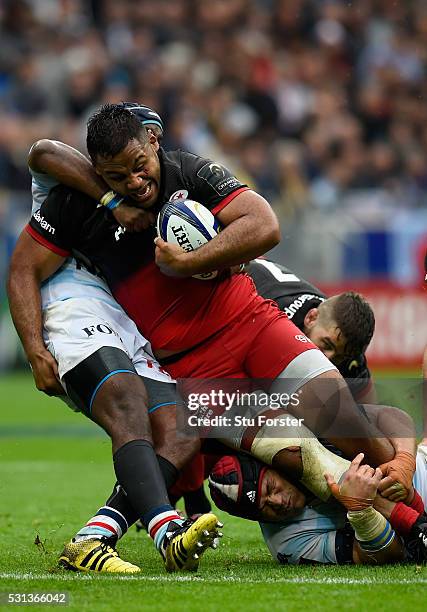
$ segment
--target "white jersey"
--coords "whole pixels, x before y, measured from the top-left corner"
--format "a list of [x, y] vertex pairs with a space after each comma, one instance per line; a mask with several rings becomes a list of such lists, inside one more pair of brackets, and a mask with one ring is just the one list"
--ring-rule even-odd
[[[98, 299], [108, 304], [115, 306], [117, 305], [107, 285], [102, 279], [91, 273], [83, 267], [80, 267], [73, 258], [67, 258], [66, 262], [58, 271], [42, 284], [41, 290], [42, 306], [43, 311], [48, 306], [54, 302], [67, 300], [73, 298], [85, 298]], [[32, 214], [39, 210], [43, 202], [46, 198], [50, 189], [59, 183], [58, 181], [45, 174], [35, 172], [30, 169], [32, 177]]]
[[[260, 523], [262, 533], [268, 547], [274, 559], [280, 562], [287, 562], [293, 564], [297, 564], [304, 560], [328, 564], [337, 564], [335, 545], [336, 531], [344, 527], [346, 520], [346, 510], [335, 501], [326, 503], [320, 502], [307, 506], [296, 515], [280, 523]], [[414, 487], [419, 493], [427, 508], [427, 448], [420, 445], [416, 458], [416, 470], [413, 481]]]
[[413, 481], [414, 487], [417, 490], [423, 501], [425, 508], [427, 508], [427, 446], [419, 444], [416, 459], [416, 470]]
[[342, 506], [336, 502], [321, 502], [317, 500], [311, 505], [307, 506], [296, 515], [280, 523], [260, 523], [262, 534], [269, 549], [274, 559], [282, 563], [299, 564], [303, 559], [320, 563], [331, 564], [336, 564], [335, 541], [336, 531], [344, 527], [346, 520], [346, 513]]

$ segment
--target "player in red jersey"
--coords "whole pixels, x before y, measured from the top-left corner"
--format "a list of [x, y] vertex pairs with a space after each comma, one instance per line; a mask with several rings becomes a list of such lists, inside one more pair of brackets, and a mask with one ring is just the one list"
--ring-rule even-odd
[[[193, 253], [185, 253], [178, 247], [157, 239], [155, 251], [150, 239], [155, 237], [154, 228], [145, 229], [143, 238], [126, 233], [100, 210], [93, 214], [93, 205], [82, 197], [58, 188], [42, 207], [43, 216], [57, 232], [54, 236], [33, 217], [28, 230], [33, 237], [41, 236], [47, 246], [52, 245], [51, 256], [59, 264], [72, 248], [82, 252], [105, 276], [115, 296], [150, 340], [158, 358], [168, 360], [168, 370], [176, 377], [242, 377], [275, 380], [289, 378], [289, 365], [302, 390], [299, 413], [308, 425], [317, 426], [317, 419], [335, 409], [337, 430], [356, 432], [363, 441], [346, 438], [337, 441], [349, 455], [363, 447], [372, 464], [390, 457], [390, 450], [384, 442], [372, 439], [368, 424], [358, 412], [337, 371], [305, 337], [298, 333], [283, 313], [255, 293], [251, 280], [246, 276], [223, 277], [220, 281], [200, 282], [190, 277], [194, 274], [233, 265], [256, 255], [274, 245], [278, 237], [277, 223], [266, 201], [244, 186], [223, 167], [188, 153], [158, 151], [158, 143], [146, 136], [127, 110], [111, 104], [93, 116], [88, 126], [88, 147], [97, 173], [114, 189], [133, 200], [135, 205], [151, 212], [157, 212], [163, 202], [182, 193], [192, 199], [200, 200], [214, 212], [225, 228], [216, 238]], [[326, 379], [336, 386], [336, 397], [324, 399], [325, 409], [319, 410], [322, 403], [312, 385], [312, 379]], [[172, 282], [158, 271], [158, 267], [165, 272], [184, 277]], [[61, 222], [66, 228], [66, 235], [59, 233]], [[128, 126], [136, 131], [129, 137]], [[253, 441], [247, 438], [244, 444], [251, 445]], [[25, 235], [27, 248], [30, 243]]]
[[[258, 297], [248, 276], [240, 275], [202, 283], [190, 277], [195, 274], [236, 264], [272, 247], [278, 240], [278, 223], [265, 200], [244, 186], [223, 167], [188, 153], [158, 151], [158, 144], [141, 131], [141, 127], [127, 110], [111, 105], [90, 118], [88, 132], [88, 146], [96, 171], [109, 185], [132, 199], [137, 206], [156, 213], [164, 201], [184, 192], [190, 198], [200, 200], [216, 214], [225, 229], [210, 242], [193, 253], [186, 253], [178, 247], [157, 239], [155, 251], [150, 239], [155, 237], [154, 227], [145, 230], [143, 237], [127, 234], [99, 210], [93, 215], [93, 205], [82, 197], [57, 187], [42, 207], [44, 221], [57, 230], [55, 236], [34, 216], [27, 230], [33, 238], [51, 248], [51, 258], [60, 263], [72, 248], [84, 254], [105, 277], [114, 295], [150, 340], [157, 357], [168, 361], [168, 368], [175, 377], [285, 379], [291, 374], [284, 370], [292, 363], [292, 376], [302, 388], [301, 410], [313, 394], [312, 378], [331, 380], [338, 387], [335, 400], [352, 407], [353, 403], [337, 371], [323, 356], [289, 321], [273, 304]], [[346, 416], [337, 411], [336, 418], [338, 431], [341, 423], [344, 431], [351, 422], [362, 438], [369, 428], [357, 410], [350, 408]], [[302, 415], [307, 424], [315, 426], [319, 416], [320, 402]], [[364, 442], [365, 452], [374, 454], [382, 444], [367, 437]], [[133, 128], [141, 133], [131, 137], [122, 126], [135, 120]], [[341, 440], [342, 448], [350, 454], [355, 450], [353, 442]], [[172, 282], [158, 270], [183, 277]], [[25, 234], [21, 239], [36, 249]]]
[[[266, 299], [274, 300], [279, 307], [306, 336], [335, 364], [347, 383], [354, 398], [357, 403], [370, 404], [376, 403], [376, 396], [365, 354], [373, 334], [375, 322], [373, 312], [369, 305], [359, 293], [347, 292], [328, 298], [319, 289], [284, 266], [264, 258], [251, 261], [244, 269], [252, 278], [259, 294]], [[175, 502], [183, 495], [188, 516], [197, 516], [210, 507], [204, 492], [203, 484], [205, 477], [203, 462], [203, 455], [199, 454], [183, 471], [178, 481], [169, 492]]]
[[[184, 152], [163, 152], [125, 109], [110, 104], [90, 119], [88, 134], [88, 148], [96, 171], [112, 188], [133, 199], [136, 205], [152, 212], [158, 211], [162, 202], [184, 192], [190, 198], [203, 201], [218, 217], [225, 229], [209, 243], [190, 254], [159, 239], [153, 247], [154, 230], [149, 228], [141, 235], [132, 235], [116, 224], [107, 211], [97, 210], [88, 198], [61, 187], [54, 190], [27, 229], [34, 242], [25, 232], [21, 237], [14, 265], [19, 270], [19, 259], [35, 251], [48, 261], [44, 268], [59, 266], [72, 249], [81, 253], [105, 276], [115, 296], [150, 339], [157, 356], [169, 361], [168, 368], [176, 377], [243, 378], [267, 379], [267, 391], [272, 392], [276, 385], [292, 379], [300, 393], [299, 410], [294, 410], [317, 428], [319, 420], [335, 418], [336, 432], [330, 436], [348, 454], [363, 447], [372, 463], [392, 459], [393, 451], [386, 441], [376, 437], [377, 433], [356, 408], [344, 382], [336, 370], [317, 348], [312, 345], [275, 306], [257, 295], [247, 276], [223, 276], [220, 280], [203, 283], [192, 279], [192, 275], [236, 264], [260, 254], [277, 242], [277, 223], [265, 200], [242, 185], [222, 166]], [[257, 429], [241, 429], [233, 444], [269, 462], [286, 463], [296, 449], [306, 462], [310, 454], [305, 439], [298, 438], [295, 431], [274, 432], [286, 437], [288, 449], [278, 453], [277, 443], [268, 437], [270, 433], [263, 425]], [[42, 271], [27, 270], [26, 286], [33, 286], [46, 273], [42, 265]], [[330, 384], [323, 398], [316, 384], [320, 379]], [[102, 200], [108, 204], [116, 196], [108, 192]], [[182, 277], [172, 281], [158, 270]], [[339, 437], [346, 433], [359, 439]]]
[[[102, 425], [112, 439], [114, 467], [118, 480], [110, 497], [95, 519], [95, 528], [88, 526], [66, 545], [61, 556], [61, 563], [69, 568], [102, 572], [134, 572], [140, 569], [135, 565], [122, 561], [114, 548], [114, 541], [126, 532], [128, 525], [120, 507], [121, 486], [125, 486], [127, 503], [131, 503], [135, 516], [140, 516], [164, 559], [167, 569], [195, 569], [199, 558], [216, 533], [215, 528], [207, 539], [203, 534], [215, 520], [211, 514], [192, 524], [184, 524], [168, 501], [167, 488], [177, 479], [179, 470], [194, 451], [194, 441], [177, 443], [169, 439], [166, 447], [161, 437], [152, 435], [152, 428], [167, 432], [169, 422], [175, 423], [176, 397], [174, 381], [160, 367], [152, 355], [148, 341], [141, 336], [135, 325], [115, 301], [104, 281], [91, 273], [72, 257], [33, 295], [33, 306], [38, 303], [42, 307], [28, 314], [25, 301], [21, 302], [21, 276], [11, 274], [10, 289], [15, 298], [11, 303], [13, 315], [17, 315], [24, 345], [38, 388], [50, 395], [59, 393], [74, 410], [80, 411]], [[33, 146], [29, 155], [29, 168], [32, 175], [33, 212], [36, 216], [51, 187], [64, 178], [50, 167], [50, 161], [60, 143], [43, 141]], [[123, 103], [154, 136], [162, 132], [162, 121], [157, 113], [143, 104]], [[67, 149], [79, 171], [77, 178], [85, 183], [84, 171], [80, 171], [79, 162], [86, 159], [78, 151]], [[130, 215], [136, 228], [146, 226], [149, 215]], [[115, 213], [122, 220], [124, 211], [118, 205]]]

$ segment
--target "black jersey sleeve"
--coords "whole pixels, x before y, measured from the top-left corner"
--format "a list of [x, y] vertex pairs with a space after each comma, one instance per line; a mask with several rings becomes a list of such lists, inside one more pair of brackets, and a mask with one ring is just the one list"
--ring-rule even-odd
[[186, 184], [190, 187], [189, 192], [190, 197], [201, 203], [215, 214], [221, 210], [239, 193], [248, 189], [247, 185], [242, 183], [223, 165], [187, 152], [182, 152], [181, 167]]
[[371, 375], [365, 355], [361, 354], [353, 359], [348, 359], [341, 363], [338, 369], [347, 383], [354, 398], [357, 400], [366, 392], [368, 387], [372, 384]]
[[26, 229], [31, 236], [50, 250], [64, 257], [69, 256], [73, 247], [78, 239], [79, 233], [85, 220], [94, 208], [93, 201], [87, 196], [69, 188], [63, 185], [58, 185], [51, 190], [40, 209], [34, 212]]

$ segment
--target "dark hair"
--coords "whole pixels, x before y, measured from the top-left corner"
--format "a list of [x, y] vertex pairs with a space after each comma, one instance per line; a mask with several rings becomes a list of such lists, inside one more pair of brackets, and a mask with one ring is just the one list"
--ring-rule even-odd
[[[349, 291], [338, 295], [331, 298], [331, 307], [330, 316], [334, 321], [341, 331], [346, 341], [346, 351], [349, 355], [356, 356], [364, 352], [372, 339], [375, 327], [375, 318], [371, 307], [367, 301], [361, 294]], [[325, 305], [330, 300], [326, 300]]]
[[137, 139], [144, 143], [148, 142], [148, 137], [146, 129], [135, 115], [120, 104], [105, 104], [90, 117], [87, 123], [87, 138], [86, 142], [88, 152], [92, 160], [95, 161], [97, 156], [107, 157], [113, 157], [122, 151], [132, 139]]

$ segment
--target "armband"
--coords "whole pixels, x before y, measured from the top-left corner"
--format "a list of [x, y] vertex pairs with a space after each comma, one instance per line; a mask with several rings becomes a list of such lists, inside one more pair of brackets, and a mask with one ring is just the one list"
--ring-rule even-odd
[[105, 207], [112, 211], [119, 206], [124, 199], [122, 196], [111, 190], [106, 193], [102, 196], [100, 200], [100, 204]]

